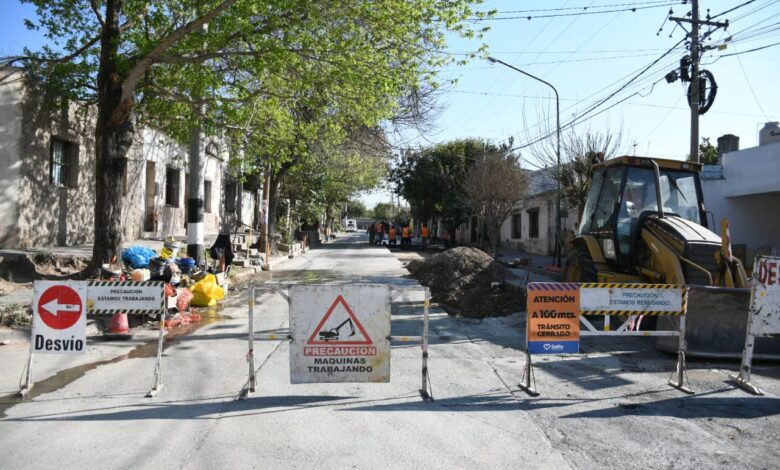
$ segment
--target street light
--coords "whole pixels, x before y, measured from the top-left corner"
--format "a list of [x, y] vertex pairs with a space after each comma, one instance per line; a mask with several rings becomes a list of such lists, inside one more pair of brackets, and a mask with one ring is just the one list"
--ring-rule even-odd
[[554, 91], [556, 100], [556, 117], [557, 139], [556, 153], [557, 163], [556, 175], [557, 187], [556, 214], [556, 224], [555, 249], [556, 265], [561, 268], [561, 249], [560, 244], [561, 225], [560, 172], [560, 111], [559, 96], [556, 88], [548, 82], [505, 62], [490, 56], [486, 57], [490, 62], [501, 64], [548, 86]]

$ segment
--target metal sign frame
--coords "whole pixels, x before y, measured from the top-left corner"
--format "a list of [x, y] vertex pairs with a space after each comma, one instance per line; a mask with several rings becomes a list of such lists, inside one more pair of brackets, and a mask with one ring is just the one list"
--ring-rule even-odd
[[[668, 311], [652, 310], [638, 314], [636, 310], [616, 309], [588, 310], [579, 312], [580, 322], [587, 329], [579, 331], [580, 337], [587, 336], [605, 336], [648, 337], [677, 336], [679, 339], [676, 365], [668, 384], [687, 394], [694, 394], [687, 378], [687, 370], [685, 360], [687, 348], [685, 337], [685, 315], [687, 311], [687, 303], [688, 289], [684, 286], [650, 284], [578, 283], [579, 289], [587, 288], [612, 289], [656, 289], [668, 290], [675, 289], [680, 290], [682, 310]], [[679, 330], [643, 331], [633, 331], [629, 329], [634, 322], [644, 315], [653, 316], [679, 316]], [[532, 396], [538, 396], [539, 393], [536, 389], [531, 355], [526, 344], [525, 356], [526, 360], [519, 388]], [[604, 316], [604, 325], [602, 330], [597, 329], [584, 315], [595, 316]], [[622, 316], [629, 314], [616, 330], [611, 329], [610, 316]], [[582, 294], [579, 301], [582, 302]]]
[[[162, 388], [162, 354], [165, 332], [165, 321], [167, 310], [165, 306], [164, 283], [160, 281], [145, 281], [141, 282], [129, 281], [61, 281], [65, 285], [78, 285], [86, 288], [87, 303], [85, 307], [86, 313], [98, 315], [118, 313], [137, 314], [160, 314], [160, 329], [155, 367], [152, 386], [146, 397], [154, 397]], [[113, 285], [125, 287], [140, 286], [159, 286], [162, 300], [159, 306], [155, 304], [153, 308], [145, 309], [127, 309], [120, 306], [98, 309], [90, 309], [90, 287], [96, 286], [103, 287]], [[31, 331], [29, 356], [23, 374], [24, 378], [23, 383], [17, 395], [24, 398], [34, 386], [33, 373], [33, 340]]]
[[[290, 305], [289, 287], [293, 284], [281, 284], [259, 287], [253, 282], [249, 284], [247, 304], [248, 308], [248, 350], [246, 356], [248, 367], [248, 376], [247, 381], [240, 394], [241, 398], [247, 398], [253, 396], [257, 388], [257, 369], [255, 365], [254, 340], [266, 341], [288, 341], [293, 339], [289, 330], [285, 333], [275, 334], [271, 333], [255, 334], [254, 329], [254, 321], [256, 302], [256, 295], [257, 291], [280, 295]], [[424, 292], [423, 311], [423, 330], [421, 336], [389, 336], [390, 342], [412, 343], [419, 343], [421, 347], [422, 363], [421, 370], [422, 382], [419, 392], [423, 400], [432, 401], [433, 397], [429, 374], [428, 363], [429, 354], [428, 349], [430, 294], [429, 288], [419, 289], [398, 289], [394, 286], [391, 290], [391, 306], [393, 301], [393, 293], [409, 293]]]
[[[772, 279], [766, 278], [762, 279], [761, 269], [767, 269], [766, 265], [771, 265], [768, 269], [780, 266], [780, 257], [757, 255], [754, 259], [752, 275], [750, 302], [746, 332], [746, 339], [743, 351], [739, 374], [729, 376], [732, 382], [744, 390], [755, 395], [764, 395], [763, 391], [755, 384], [751, 380], [752, 362], [756, 336], [768, 336], [780, 334], [780, 331], [761, 331], [754, 322], [756, 316], [768, 313], [761, 310], [767, 305], [763, 302], [769, 289], [780, 291], [780, 279], [776, 279], [780, 274], [771, 273]], [[780, 312], [780, 305], [775, 305], [772, 313]]]

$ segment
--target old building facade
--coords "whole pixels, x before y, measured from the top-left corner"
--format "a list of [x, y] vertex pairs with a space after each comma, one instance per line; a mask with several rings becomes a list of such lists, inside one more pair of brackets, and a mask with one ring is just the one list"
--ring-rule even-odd
[[[0, 219], [0, 248], [23, 248], [90, 244], [93, 240], [95, 199], [95, 108], [64, 101], [42, 89], [36, 89], [27, 84], [19, 70], [0, 70], [0, 169]], [[139, 129], [130, 151], [122, 185], [122, 221], [123, 235], [126, 242], [143, 237], [184, 236], [186, 232], [187, 189], [189, 176], [187, 150], [161, 133], [151, 129]], [[203, 158], [204, 214], [205, 234], [216, 234], [227, 221], [238, 218], [242, 202], [240, 184], [234, 183], [227, 169], [228, 154], [225, 146], [214, 140], [208, 140]]]

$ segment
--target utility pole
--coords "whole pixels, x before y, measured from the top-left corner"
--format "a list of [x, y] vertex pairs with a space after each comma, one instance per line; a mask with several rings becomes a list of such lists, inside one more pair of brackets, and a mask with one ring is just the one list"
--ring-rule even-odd
[[264, 262], [262, 270], [269, 271], [271, 270], [270, 261], [270, 234], [269, 227], [270, 189], [272, 181], [272, 167], [270, 162], [266, 167], [265, 181], [263, 191], [263, 230], [264, 250]]
[[204, 197], [203, 174], [203, 130], [201, 122], [203, 118], [203, 108], [201, 105], [196, 111], [198, 122], [191, 131], [191, 137], [189, 157], [189, 168], [190, 172], [187, 192], [188, 196], [187, 213], [187, 253], [189, 257], [195, 260], [196, 266], [200, 266], [204, 258], [205, 247], [204, 238]]
[[[701, 47], [700, 26], [704, 25], [718, 28], [720, 27], [727, 28], [729, 24], [728, 21], [722, 22], [718, 22], [707, 20], [701, 20], [699, 14], [699, 0], [692, 0], [691, 5], [691, 18], [669, 17], [669, 19], [679, 24], [686, 23], [691, 23], [691, 31], [689, 35], [691, 40], [690, 49], [690, 65], [691, 69], [689, 93], [690, 119], [690, 154], [691, 158], [695, 158], [697, 163], [700, 163], [699, 148], [700, 82], [700, 61], [703, 48]], [[710, 31], [706, 36], [710, 35], [712, 31]], [[681, 76], [685, 77], [684, 72]]]

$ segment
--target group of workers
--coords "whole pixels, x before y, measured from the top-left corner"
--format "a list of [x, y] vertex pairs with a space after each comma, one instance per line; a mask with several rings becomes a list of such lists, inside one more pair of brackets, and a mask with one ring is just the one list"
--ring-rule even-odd
[[[379, 245], [386, 243], [390, 248], [398, 246], [397, 240], [400, 235], [400, 249], [412, 249], [412, 228], [407, 224], [403, 224], [399, 226], [383, 220], [375, 224], [372, 222], [367, 231], [369, 238], [369, 243]], [[425, 249], [428, 243], [434, 239], [434, 235], [426, 225], [422, 225], [419, 229], [417, 236], [420, 240], [420, 244], [421, 248]], [[449, 246], [449, 233], [445, 229], [442, 234], [442, 241], [447, 249]]]

